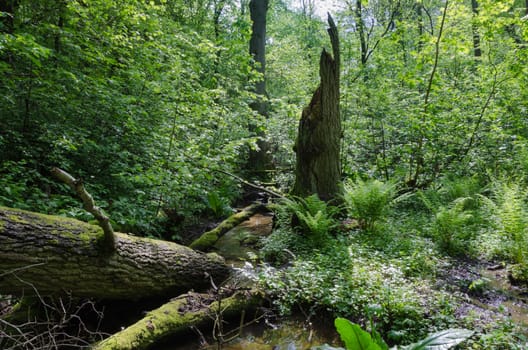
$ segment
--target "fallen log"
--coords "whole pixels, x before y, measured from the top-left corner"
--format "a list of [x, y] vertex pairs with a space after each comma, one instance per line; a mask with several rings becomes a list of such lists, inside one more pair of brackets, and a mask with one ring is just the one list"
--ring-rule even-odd
[[205, 232], [198, 238], [189, 245], [191, 248], [202, 251], [206, 251], [212, 248], [215, 243], [227, 232], [248, 219], [255, 214], [261, 212], [269, 211], [265, 205], [259, 203], [253, 204], [245, 208], [241, 211], [229, 217], [212, 230]]
[[37, 292], [41, 295], [57, 295], [69, 293], [77, 297], [88, 297], [100, 299], [114, 299], [133, 300], [156, 297], [171, 297], [191, 289], [202, 290], [210, 286], [210, 277], [218, 284], [228, 277], [230, 270], [218, 255], [201, 253], [171, 242], [137, 237], [121, 233], [115, 233], [115, 251], [109, 254], [104, 248], [104, 235], [101, 228], [77, 220], [34, 213], [16, 209], [0, 207], [0, 294], [27, 295]]
[[219, 317], [223, 319], [236, 316], [249, 309], [255, 308], [262, 300], [262, 295], [254, 290], [245, 292], [238, 292], [231, 296], [211, 303], [211, 295], [204, 294], [190, 293], [174, 299], [155, 310], [151, 311], [141, 320], [93, 346], [91, 350], [141, 350], [151, 348], [154, 344], [171, 337], [187, 332], [193, 327], [199, 328], [214, 322], [222, 322]]

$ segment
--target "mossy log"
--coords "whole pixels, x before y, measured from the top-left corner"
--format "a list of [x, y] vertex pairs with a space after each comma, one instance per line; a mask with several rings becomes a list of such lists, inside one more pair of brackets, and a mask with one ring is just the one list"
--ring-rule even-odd
[[0, 207], [0, 294], [27, 295], [37, 291], [41, 295], [57, 295], [69, 293], [77, 297], [88, 297], [100, 299], [112, 299], [133, 300], [156, 297], [173, 296], [192, 289], [203, 290], [210, 286], [210, 277], [218, 284], [228, 277], [230, 270], [219, 256], [214, 254], [206, 255], [175, 243], [133, 236], [121, 233], [115, 233], [115, 251], [110, 253], [103, 249], [104, 235], [101, 228], [77, 220]]
[[231, 296], [211, 303], [211, 295], [204, 294], [190, 293], [174, 299], [149, 313], [141, 320], [95, 345], [91, 350], [141, 350], [150, 348], [160, 341], [189, 331], [190, 327], [203, 327], [213, 322], [221, 312], [222, 319], [231, 318], [240, 314], [245, 310], [255, 308], [262, 299], [260, 293], [252, 291], [247, 292], [238, 292]]
[[204, 233], [197, 239], [190, 244], [191, 248], [202, 251], [206, 251], [212, 248], [215, 243], [227, 232], [248, 219], [256, 213], [268, 211], [267, 207], [262, 204], [259, 203], [248, 206], [241, 211], [229, 217], [214, 229]]

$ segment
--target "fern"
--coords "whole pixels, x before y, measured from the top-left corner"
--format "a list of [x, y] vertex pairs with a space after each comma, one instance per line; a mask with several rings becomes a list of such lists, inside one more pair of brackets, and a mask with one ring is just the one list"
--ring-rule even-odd
[[457, 255], [467, 253], [467, 246], [471, 238], [471, 231], [468, 225], [473, 216], [471, 212], [465, 210], [466, 202], [472, 200], [471, 196], [455, 199], [448, 207], [440, 207], [435, 216], [434, 226], [434, 232], [435, 238], [441, 249], [442, 249], [451, 254]]
[[381, 219], [387, 212], [395, 194], [395, 185], [388, 183], [384, 183], [377, 180], [372, 180], [364, 181], [359, 179], [354, 182], [347, 182], [344, 186], [344, 193], [343, 198], [349, 214], [358, 220], [361, 227], [369, 231], [374, 229], [375, 223]]
[[321, 239], [326, 237], [337, 225], [334, 215], [337, 213], [337, 208], [329, 205], [325, 202], [319, 199], [315, 194], [305, 198], [295, 197], [285, 200], [284, 204], [291, 214], [298, 218], [300, 229], [313, 239]]
[[510, 257], [515, 263], [527, 264], [526, 258], [528, 247], [528, 241], [527, 234], [528, 224], [526, 220], [528, 213], [523, 198], [525, 195], [526, 190], [522, 188], [518, 183], [510, 182], [499, 184], [495, 188], [495, 193], [498, 224], [499, 230], [499, 234], [504, 241], [508, 242], [507, 247]]

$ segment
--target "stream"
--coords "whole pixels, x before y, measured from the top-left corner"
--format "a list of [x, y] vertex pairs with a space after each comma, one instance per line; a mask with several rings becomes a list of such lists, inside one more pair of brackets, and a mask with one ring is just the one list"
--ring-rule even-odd
[[[448, 266], [444, 266], [437, 281], [437, 287], [458, 295], [462, 301], [455, 313], [457, 318], [478, 317], [479, 323], [486, 324], [510, 319], [514, 322], [528, 327], [528, 296], [526, 290], [510, 285], [507, 269], [501, 265], [492, 266], [486, 263], [455, 261]], [[183, 343], [181, 338], [169, 340], [157, 350], [192, 350], [196, 349], [209, 350], [217, 349], [230, 350], [252, 349], [257, 350], [305, 350], [317, 345], [327, 344], [339, 346], [339, 337], [331, 320], [321, 321], [308, 324], [305, 317], [301, 316], [274, 321], [262, 320], [244, 328], [236, 338], [219, 346], [214, 340], [210, 331], [190, 333]], [[257, 255], [256, 242], [271, 233], [273, 225], [272, 215], [256, 214], [221, 237], [215, 245], [216, 252], [225, 257], [227, 262], [234, 267], [239, 268], [243, 267], [247, 259]], [[232, 327], [236, 328], [239, 321], [235, 320]]]
[[[240, 350], [244, 349], [261, 350], [303, 350], [326, 343], [337, 346], [339, 339], [331, 320], [323, 321], [315, 321], [311, 324], [306, 324], [305, 317], [301, 316], [269, 321], [264, 318], [257, 322], [244, 328], [241, 333], [233, 340], [222, 345], [221, 350]], [[256, 256], [258, 252], [255, 247], [259, 239], [270, 234], [273, 226], [273, 216], [264, 214], [256, 214], [221, 237], [215, 245], [215, 251], [226, 259], [227, 263], [237, 268], [243, 267], [248, 257], [252, 255]], [[219, 349], [210, 332], [201, 334], [190, 333], [187, 341], [183, 344], [180, 339], [169, 340], [166, 344], [156, 348], [160, 350], [193, 350], [197, 349], [208, 350]], [[204, 344], [205, 339], [209, 345]]]
[[[317, 345], [321, 345], [325, 343], [336, 346], [338, 345], [338, 336], [332, 324], [330, 328], [327, 323], [320, 323], [310, 326], [307, 325], [301, 317], [281, 320], [278, 325], [272, 325], [263, 321], [257, 324], [245, 327], [242, 333], [235, 339], [221, 346], [221, 350], [241, 350], [245, 349], [260, 350], [305, 350]], [[183, 344], [175, 340], [167, 342], [160, 350], [209, 350], [218, 349], [218, 345], [214, 343], [214, 341], [210, 335], [204, 334], [205, 338], [207, 338], [208, 344], [200, 344], [199, 336], [189, 337], [189, 341]]]

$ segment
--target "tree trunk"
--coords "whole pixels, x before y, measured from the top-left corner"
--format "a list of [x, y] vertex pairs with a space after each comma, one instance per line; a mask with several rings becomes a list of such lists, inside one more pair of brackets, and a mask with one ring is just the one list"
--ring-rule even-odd
[[480, 45], [480, 37], [477, 24], [475, 23], [477, 16], [478, 18], [479, 11], [478, 9], [479, 5], [477, 0], [471, 0], [472, 11], [474, 19], [473, 20], [472, 25], [474, 53], [474, 56], [478, 58], [482, 56], [482, 53]]
[[358, 35], [360, 40], [360, 45], [361, 63], [363, 67], [366, 65], [368, 53], [368, 47], [365, 30], [365, 25], [363, 21], [363, 6], [361, 0], [356, 0], [356, 7], [354, 12]]
[[201, 327], [214, 322], [218, 326], [222, 323], [224, 318], [229, 318], [239, 315], [247, 309], [254, 309], [263, 298], [259, 293], [251, 291], [246, 293], [239, 292], [230, 297], [212, 302], [212, 295], [190, 293], [174, 299], [157, 309], [150, 312], [141, 320], [95, 345], [91, 350], [141, 350], [151, 348], [155, 344], [166, 339], [189, 331], [190, 327]]
[[251, 0], [249, 4], [250, 10], [250, 15], [252, 23], [252, 32], [249, 45], [249, 51], [254, 60], [257, 65], [256, 70], [264, 76], [255, 85], [255, 92], [257, 95], [258, 100], [254, 104], [255, 110], [260, 114], [265, 116], [267, 113], [266, 103], [262, 99], [266, 94], [266, 90], [265, 69], [266, 65], [265, 54], [266, 32], [266, 20], [269, 0]]
[[210, 275], [215, 283], [220, 283], [226, 279], [230, 271], [221, 258], [216, 255], [206, 255], [175, 243], [133, 236], [120, 233], [115, 233], [116, 247], [114, 252], [109, 254], [101, 249], [104, 239], [103, 231], [98, 227], [76, 220], [39, 214], [0, 206], [0, 294], [24, 295], [33, 294], [36, 290], [41, 295], [57, 295], [69, 293], [77, 297], [88, 297], [102, 299], [114, 299], [135, 300], [143, 298], [173, 296], [192, 289], [198, 290], [207, 288], [210, 284]]
[[[249, 51], [256, 64], [256, 70], [263, 75], [260, 80], [255, 83], [254, 90], [257, 98], [251, 104], [251, 108], [260, 115], [266, 118], [268, 117], [268, 110], [265, 73], [266, 63], [265, 54], [267, 13], [269, 4], [269, 0], [252, 0], [249, 2], [250, 14], [252, 25], [252, 32], [249, 44]], [[248, 162], [248, 169], [254, 172], [260, 179], [267, 179], [267, 174], [264, 172], [271, 167], [271, 158], [269, 154], [269, 143], [263, 139], [265, 133], [256, 129], [255, 123], [250, 123], [250, 127], [254, 130], [259, 138], [257, 142], [258, 149], [250, 151]]]
[[297, 159], [295, 183], [292, 194], [304, 197], [315, 193], [323, 200], [328, 201], [337, 199], [341, 193], [340, 143], [341, 133], [341, 124], [339, 108], [339, 86], [340, 58], [338, 34], [333, 19], [329, 16], [328, 20], [330, 27], [328, 31], [332, 45], [334, 58], [323, 49], [320, 61], [320, 73], [321, 81], [319, 86], [316, 90], [309, 105], [303, 110], [298, 129], [298, 136], [295, 146]]

